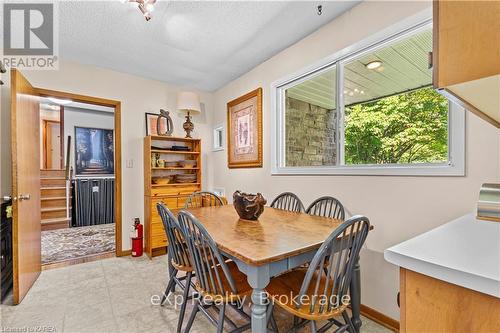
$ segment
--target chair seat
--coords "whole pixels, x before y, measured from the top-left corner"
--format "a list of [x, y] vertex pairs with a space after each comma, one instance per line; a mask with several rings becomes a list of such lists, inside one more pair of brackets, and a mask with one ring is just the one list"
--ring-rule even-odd
[[[299, 268], [278, 276], [272, 279], [266, 289], [270, 297], [273, 299], [274, 303], [286, 311], [301, 318], [309, 320], [327, 320], [339, 315], [347, 308], [348, 304], [341, 304], [337, 307], [332, 307], [329, 311], [326, 308], [321, 311], [319, 302], [318, 300], [312, 312], [310, 308], [310, 304], [303, 305], [297, 309], [298, 296], [307, 271], [306, 269]], [[321, 278], [318, 290], [321, 295], [327, 281], [325, 274], [321, 273]], [[314, 294], [315, 284], [312, 283], [305, 295], [306, 299], [312, 300]], [[312, 281], [316, 281], [317, 271]], [[327, 290], [327, 296], [331, 291]]]
[[[234, 261], [227, 261], [226, 263], [234, 280], [236, 285], [237, 292], [236, 294], [231, 292], [231, 288], [228, 281], [224, 276], [224, 274], [221, 274], [221, 280], [224, 290], [229, 294], [225, 295], [216, 295], [212, 293], [207, 292], [202, 289], [198, 281], [195, 282], [195, 285], [198, 292], [204, 296], [210, 297], [214, 299], [220, 300], [222, 298], [226, 302], [241, 301], [243, 296], [246, 296], [252, 293], [252, 287], [248, 284], [246, 275], [240, 271]], [[222, 270], [219, 271], [222, 273]]]

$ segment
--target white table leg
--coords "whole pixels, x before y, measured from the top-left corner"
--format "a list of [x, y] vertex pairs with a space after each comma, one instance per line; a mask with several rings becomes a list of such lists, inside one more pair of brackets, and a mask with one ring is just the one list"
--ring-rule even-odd
[[267, 296], [264, 290], [270, 281], [269, 268], [268, 264], [261, 266], [247, 266], [247, 278], [248, 282], [253, 289], [252, 296], [251, 295], [252, 303], [251, 323], [252, 329], [252, 333], [267, 333], [267, 325], [266, 312], [268, 303]]

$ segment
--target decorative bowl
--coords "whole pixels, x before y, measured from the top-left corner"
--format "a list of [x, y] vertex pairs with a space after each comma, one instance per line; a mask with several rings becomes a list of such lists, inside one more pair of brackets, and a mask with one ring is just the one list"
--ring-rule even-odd
[[170, 177], [153, 177], [152, 180], [153, 184], [160, 185], [162, 185], [169, 184], [171, 180]]
[[245, 220], [256, 221], [263, 212], [264, 210], [264, 206], [268, 201], [263, 197], [261, 193], [254, 194], [250, 194], [244, 193], [239, 190], [233, 193], [233, 204], [236, 211], [241, 219]]

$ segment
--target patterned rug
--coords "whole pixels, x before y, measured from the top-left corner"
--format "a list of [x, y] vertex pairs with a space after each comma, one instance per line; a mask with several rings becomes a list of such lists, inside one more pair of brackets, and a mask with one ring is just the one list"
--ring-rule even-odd
[[71, 259], [79, 258], [91, 255], [115, 251], [115, 223], [91, 226], [42, 231], [42, 264], [54, 263]]

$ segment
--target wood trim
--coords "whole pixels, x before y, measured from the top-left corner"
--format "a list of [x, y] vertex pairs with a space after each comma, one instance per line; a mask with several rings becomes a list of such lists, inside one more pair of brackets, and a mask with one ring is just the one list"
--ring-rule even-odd
[[[263, 114], [262, 109], [263, 105], [262, 100], [263, 93], [263, 89], [260, 87], [227, 103], [227, 144], [228, 168], [242, 168], [263, 167], [263, 118], [262, 120]], [[231, 162], [231, 152], [233, 148], [232, 141], [231, 136], [232, 138], [231, 125], [230, 108], [243, 102], [254, 97], [257, 97], [257, 112], [258, 118], [257, 122], [258, 128], [257, 127], [258, 136], [258, 155], [257, 160], [252, 161], [240, 162]]]
[[115, 243], [115, 252], [116, 256], [124, 256], [122, 248], [122, 184], [121, 137], [121, 103], [120, 101], [101, 98], [65, 92], [34, 87], [35, 95], [46, 97], [50, 96], [59, 98], [68, 99], [75, 101], [103, 106], [111, 107], [115, 109], [114, 115], [115, 147]]
[[400, 267], [400, 280], [399, 278], [400, 284], [400, 323], [399, 327], [401, 333], [405, 333], [406, 331], [406, 269]]
[[439, 64], [439, 24], [439, 0], [433, 0], [433, 40], [432, 45], [433, 43], [432, 56], [432, 73], [433, 77], [432, 82], [433, 86], [435, 89], [439, 88], [439, 72], [438, 68]]
[[500, 122], [499, 122], [485, 114], [473, 105], [463, 99], [459, 96], [448, 89], [444, 88], [445, 89], [439, 89], [437, 90], [441, 95], [461, 106], [487, 122], [500, 129]]
[[396, 320], [380, 312], [363, 304], [361, 304], [360, 309], [361, 314], [366, 317], [375, 322], [395, 332], [399, 332], [400, 327], [400, 323]]
[[96, 254], [73, 259], [66, 260], [58, 262], [47, 264], [42, 265], [42, 271], [58, 268], [65, 267], [78, 264], [91, 262], [115, 257], [115, 252], [108, 252], [104, 253]]

